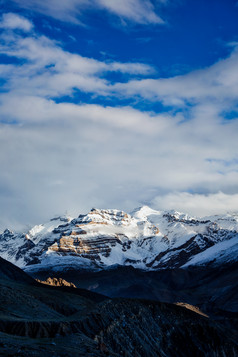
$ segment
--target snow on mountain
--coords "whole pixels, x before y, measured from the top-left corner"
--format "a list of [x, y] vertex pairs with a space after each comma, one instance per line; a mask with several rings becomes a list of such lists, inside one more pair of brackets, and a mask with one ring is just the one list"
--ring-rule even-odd
[[89, 213], [74, 219], [70, 217], [57, 217], [45, 224], [36, 226], [25, 233], [16, 233], [6, 230], [0, 235], [0, 256], [29, 271], [48, 267], [52, 269], [63, 269], [73, 267], [92, 269], [102, 269], [118, 265], [131, 265], [137, 268], [148, 270], [154, 270], [178, 267], [186, 267], [190, 265], [215, 264], [237, 260], [238, 246], [238, 215], [232, 214], [208, 217], [200, 219], [174, 211], [165, 212], [153, 210], [146, 205], [135, 210], [130, 214], [117, 210], [92, 209]]
[[193, 265], [202, 265], [206, 263], [208, 263], [214, 260], [216, 260], [217, 263], [221, 263], [228, 262], [233, 260], [237, 260], [238, 256], [238, 236], [236, 235], [232, 238], [228, 240], [222, 241], [191, 258], [187, 263], [183, 265], [184, 268]]

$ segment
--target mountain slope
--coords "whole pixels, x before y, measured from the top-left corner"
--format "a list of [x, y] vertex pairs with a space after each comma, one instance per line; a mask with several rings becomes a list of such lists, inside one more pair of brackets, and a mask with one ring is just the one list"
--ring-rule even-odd
[[24, 282], [30, 284], [35, 284], [35, 280], [28, 275], [29, 274], [24, 273], [21, 269], [2, 258], [0, 256], [0, 279], [13, 281], [11, 280]]
[[[33, 285], [25, 279], [25, 274], [7, 262], [2, 259], [0, 271], [4, 271], [0, 278], [0, 355], [17, 356], [87, 356], [102, 356], [153, 357], [174, 356], [187, 357], [192, 355], [199, 357], [236, 357], [238, 352], [238, 345], [236, 341], [236, 332], [227, 329], [208, 318], [179, 306], [145, 300], [111, 299], [101, 296], [100, 300], [96, 294], [88, 292], [88, 296], [82, 295], [83, 291], [75, 288], [65, 288], [48, 286], [39, 284]], [[18, 275], [17, 281], [12, 273], [15, 269]], [[10, 274], [6, 273], [9, 268]]]

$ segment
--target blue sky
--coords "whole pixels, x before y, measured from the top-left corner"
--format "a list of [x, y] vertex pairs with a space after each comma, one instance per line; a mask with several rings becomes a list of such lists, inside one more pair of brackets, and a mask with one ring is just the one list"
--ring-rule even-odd
[[0, 0], [1, 9], [0, 28], [0, 73], [1, 77], [0, 118], [0, 206], [1, 210], [0, 227], [18, 227], [22, 225], [38, 223], [55, 215], [67, 212], [76, 215], [93, 207], [118, 208], [130, 211], [136, 206], [148, 204], [158, 209], [175, 209], [199, 216], [238, 210], [238, 140], [238, 2], [231, 0], [174, 0], [67, 0], [59, 2], [55, 0]]

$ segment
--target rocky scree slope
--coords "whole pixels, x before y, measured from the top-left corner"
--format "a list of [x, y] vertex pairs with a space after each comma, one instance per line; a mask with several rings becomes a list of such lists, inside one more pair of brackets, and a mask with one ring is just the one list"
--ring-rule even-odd
[[238, 215], [232, 214], [213, 216], [199, 219], [177, 212], [163, 212], [154, 210], [144, 206], [134, 211], [130, 214], [117, 210], [92, 209], [89, 213], [74, 219], [67, 217], [58, 217], [45, 224], [36, 226], [24, 233], [16, 233], [6, 229], [0, 236], [0, 255], [20, 267], [28, 271], [39, 270], [47, 267], [55, 270], [63, 270], [68, 267], [93, 270], [100, 270], [116, 266], [130, 266], [149, 271], [174, 268], [205, 265], [209, 264], [215, 266], [226, 263], [237, 261], [238, 251]]

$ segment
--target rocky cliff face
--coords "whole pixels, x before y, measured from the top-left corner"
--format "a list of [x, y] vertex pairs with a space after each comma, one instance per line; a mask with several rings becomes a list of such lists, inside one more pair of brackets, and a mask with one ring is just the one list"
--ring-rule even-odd
[[221, 264], [236, 260], [238, 251], [238, 215], [213, 216], [202, 219], [196, 219], [187, 215], [176, 212], [162, 212], [153, 210], [148, 207], [143, 207], [136, 210], [130, 215], [122, 211], [116, 210], [109, 210], [93, 209], [87, 214], [74, 219], [67, 217], [58, 217], [43, 225], [36, 226], [27, 232], [18, 234], [6, 229], [0, 236], [0, 255], [28, 271], [37, 270], [47, 267], [60, 270], [74, 266], [80, 268], [98, 270], [117, 265], [134, 267], [145, 270], [156, 270], [206, 264]]

